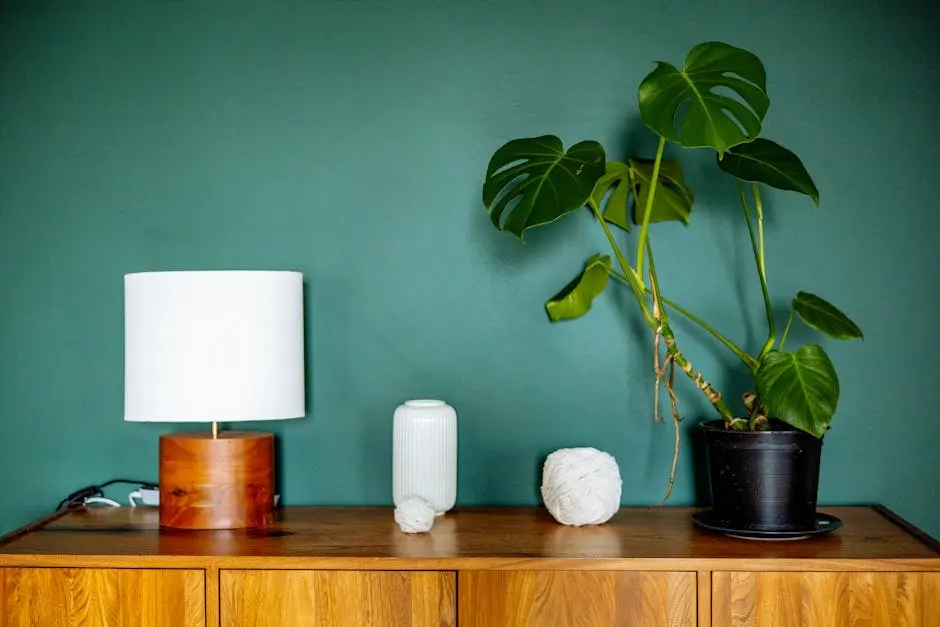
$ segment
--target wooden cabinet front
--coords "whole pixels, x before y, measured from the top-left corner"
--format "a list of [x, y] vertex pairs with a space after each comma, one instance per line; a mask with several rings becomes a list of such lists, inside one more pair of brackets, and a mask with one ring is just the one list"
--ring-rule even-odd
[[75, 627], [88, 625], [116, 627], [205, 627], [205, 583], [203, 570], [149, 569], [54, 568], [0, 568], [0, 627], [28, 625], [35, 626]]
[[832, 627], [836, 626], [871, 627], [940, 627], [940, 572], [715, 572], [713, 576], [713, 627]]
[[221, 575], [221, 623], [224, 627], [346, 627], [350, 625], [384, 627], [453, 627], [456, 623], [456, 575], [452, 572], [424, 572], [261, 570], [222, 570]]
[[459, 620], [461, 627], [634, 627], [693, 627], [696, 623], [696, 574], [691, 572], [501, 571], [461, 571], [459, 575]]

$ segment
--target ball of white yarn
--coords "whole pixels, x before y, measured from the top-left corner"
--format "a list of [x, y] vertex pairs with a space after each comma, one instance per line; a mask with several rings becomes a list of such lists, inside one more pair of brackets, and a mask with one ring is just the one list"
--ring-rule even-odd
[[419, 533], [429, 531], [433, 526], [436, 514], [432, 505], [424, 499], [418, 496], [409, 495], [402, 498], [395, 509], [394, 518], [404, 533]]
[[544, 503], [551, 514], [559, 523], [576, 526], [602, 524], [610, 519], [619, 509], [622, 485], [618, 464], [611, 455], [590, 447], [558, 449], [548, 456], [544, 464], [541, 491]]

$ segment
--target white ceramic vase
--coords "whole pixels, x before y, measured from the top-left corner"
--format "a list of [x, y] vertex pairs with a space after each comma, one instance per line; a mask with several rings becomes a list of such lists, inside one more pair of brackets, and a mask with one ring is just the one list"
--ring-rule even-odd
[[419, 496], [428, 501], [439, 515], [453, 508], [456, 500], [457, 480], [457, 417], [454, 408], [440, 400], [409, 400], [395, 410], [393, 432], [393, 497], [396, 507], [405, 496]]

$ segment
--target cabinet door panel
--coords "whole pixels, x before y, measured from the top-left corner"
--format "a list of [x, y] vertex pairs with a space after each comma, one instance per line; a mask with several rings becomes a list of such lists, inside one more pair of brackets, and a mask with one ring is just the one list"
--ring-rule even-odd
[[635, 627], [694, 627], [696, 620], [696, 573], [686, 572], [511, 571], [460, 571], [459, 576], [459, 623], [461, 627]]
[[75, 627], [90, 625], [116, 627], [205, 627], [205, 584], [203, 570], [59, 568], [0, 568], [0, 627], [25, 626]]
[[455, 625], [455, 608], [456, 578], [454, 572], [308, 571], [223, 570], [221, 574], [222, 627], [344, 627], [352, 625], [367, 627], [446, 627]]
[[940, 627], [940, 573], [898, 572], [789, 572], [785, 573], [717, 572], [713, 574], [713, 627], [830, 627], [838, 625], [857, 627]]

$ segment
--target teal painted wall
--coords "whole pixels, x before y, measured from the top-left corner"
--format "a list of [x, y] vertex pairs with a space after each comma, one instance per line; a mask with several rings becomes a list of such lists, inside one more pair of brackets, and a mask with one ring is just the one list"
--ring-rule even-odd
[[[614, 454], [622, 467], [625, 504], [655, 504], [662, 495], [671, 455], [672, 426], [652, 424], [648, 339], [636, 340], [626, 299], [608, 293], [585, 320], [550, 326], [541, 306], [605, 241], [586, 213], [536, 233], [525, 247], [490, 228], [478, 195], [490, 152], [511, 137], [552, 132], [571, 142], [592, 137], [616, 148], [650, 148], [649, 137], [636, 130], [635, 86], [658, 58], [677, 61], [697, 42], [717, 38], [754, 50], [767, 64], [772, 104], [766, 132], [800, 154], [822, 190], [821, 210], [796, 195], [770, 195], [767, 239], [771, 288], [782, 303], [800, 288], [823, 294], [852, 314], [867, 333], [864, 343], [825, 343], [841, 373], [843, 398], [825, 447], [820, 500], [827, 503], [884, 502], [934, 534], [940, 534], [939, 420], [940, 372], [931, 340], [938, 319], [939, 215], [933, 188], [940, 159], [936, 113], [940, 102], [936, 10], [912, 3], [795, 0], [761, 7], [752, 2], [411, 2], [242, 3], [234, 9], [188, 3], [3, 3], [0, 24], [0, 531], [48, 512], [69, 490], [117, 476], [156, 478], [157, 436], [173, 427], [122, 422], [122, 275], [148, 269], [284, 268], [304, 271], [308, 287], [309, 416], [273, 426], [280, 438], [281, 485], [286, 503], [390, 503], [390, 418], [395, 405], [409, 397], [443, 396], [460, 411], [460, 504], [536, 503], [540, 462], [553, 448], [596, 445]], [[657, 231], [662, 280], [671, 294], [752, 348], [760, 343], [761, 304], [730, 181], [709, 182], [709, 159], [692, 155], [687, 174], [700, 193], [694, 228], [668, 227]], [[739, 392], [726, 357], [687, 325], [679, 327], [690, 355], [720, 385]], [[692, 448], [686, 433], [674, 503], [696, 501]], [[681, 383], [687, 426], [709, 415], [689, 385]]]

